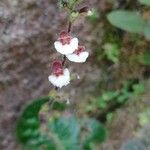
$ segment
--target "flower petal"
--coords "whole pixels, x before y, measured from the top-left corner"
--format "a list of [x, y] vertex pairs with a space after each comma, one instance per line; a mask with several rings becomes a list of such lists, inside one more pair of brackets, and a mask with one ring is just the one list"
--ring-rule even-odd
[[[71, 46], [73, 50], [75, 50], [78, 48], [78, 39], [77, 38], [73, 38], [70, 43]], [[73, 52], [74, 52], [75, 51], [73, 51]]]
[[78, 55], [74, 53], [73, 54], [67, 55], [66, 56], [70, 61], [78, 63], [82, 63], [85, 62], [89, 55], [89, 53], [87, 52], [82, 52]]
[[63, 46], [61, 42], [57, 41], [54, 43], [55, 50], [56, 49], [59, 53], [62, 49], [62, 45]]
[[60, 88], [69, 84], [70, 82], [70, 73], [68, 69], [66, 69], [68, 68], [64, 69], [64, 74], [59, 76], [58, 77], [54, 75], [50, 75], [48, 78], [51, 83], [55, 86]]
[[75, 50], [71, 45], [71, 44], [67, 45], [63, 45], [61, 53], [65, 55], [72, 54]]
[[55, 49], [60, 53], [64, 55], [72, 54], [78, 47], [78, 39], [77, 38], [73, 38], [72, 40], [71, 38], [70, 44], [67, 44], [63, 45], [60, 41], [56, 41], [54, 44]]

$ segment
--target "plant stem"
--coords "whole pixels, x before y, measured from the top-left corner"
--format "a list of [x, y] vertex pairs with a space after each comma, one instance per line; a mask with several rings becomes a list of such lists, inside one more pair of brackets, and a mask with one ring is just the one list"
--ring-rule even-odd
[[65, 66], [66, 58], [65, 54], [63, 57], [63, 63], [62, 61], [63, 68]]
[[[71, 31], [72, 25], [71, 21], [69, 21], [68, 28], [68, 33], [72, 32]], [[66, 58], [65, 54], [63, 57], [63, 63], [62, 61], [63, 68], [65, 66]]]
[[70, 20], [69, 22], [68, 29], [68, 33], [70, 33], [71, 32], [72, 24]]

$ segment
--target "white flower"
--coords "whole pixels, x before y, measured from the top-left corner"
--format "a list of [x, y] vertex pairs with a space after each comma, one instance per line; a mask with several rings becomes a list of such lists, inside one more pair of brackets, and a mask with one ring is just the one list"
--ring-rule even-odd
[[62, 63], [58, 61], [56, 62], [54, 62], [52, 68], [52, 76], [51, 74], [48, 78], [51, 83], [55, 86], [60, 88], [69, 84], [70, 82], [70, 73], [68, 69], [67, 68], [65, 69], [62, 68]]
[[66, 56], [70, 61], [78, 63], [82, 63], [85, 62], [89, 55], [89, 54], [86, 50], [85, 52], [85, 47], [81, 46], [79, 46], [77, 50], [72, 54], [66, 55]]
[[73, 38], [66, 32], [61, 32], [60, 36], [58, 40], [58, 42], [57, 40], [54, 44], [56, 50], [62, 54], [65, 55], [73, 53], [78, 47], [78, 40], [77, 38]]
[[64, 69], [63, 74], [59, 76], [54, 75], [50, 75], [48, 78], [51, 83], [55, 86], [60, 88], [69, 84], [70, 82], [70, 73], [68, 69], [66, 69], [68, 68]]

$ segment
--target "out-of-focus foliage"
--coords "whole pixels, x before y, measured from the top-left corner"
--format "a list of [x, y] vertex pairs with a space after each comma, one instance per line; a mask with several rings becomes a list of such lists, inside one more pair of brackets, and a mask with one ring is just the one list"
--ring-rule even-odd
[[142, 126], [150, 124], [150, 109], [146, 109], [144, 112], [140, 113], [139, 117], [139, 121]]
[[131, 139], [133, 140], [128, 140], [127, 142], [123, 144], [120, 150], [146, 150], [145, 146], [144, 146], [140, 140], [136, 139]]
[[150, 148], [150, 125], [149, 127], [150, 121], [148, 124], [143, 126], [143, 127], [140, 131], [139, 135], [140, 137], [140, 141], [145, 145], [146, 149], [147, 150], [149, 150]]
[[150, 6], [150, 1], [148, 0], [139, 0], [140, 3], [143, 4]]
[[83, 127], [87, 130], [86, 132], [88, 133], [85, 133], [86, 138], [83, 139], [85, 139], [83, 145], [84, 149], [87, 150], [94, 150], [93, 146], [95, 146], [92, 144], [96, 143], [98, 144], [99, 142], [103, 142], [105, 140], [106, 136], [106, 132], [104, 128], [99, 122], [94, 119], [88, 119], [84, 121], [84, 125]]
[[80, 143], [79, 138], [80, 130], [80, 126], [76, 118], [72, 116], [70, 117], [63, 117], [55, 118], [50, 121], [49, 121], [48, 125], [48, 129], [47, 133], [50, 141], [51, 140], [52, 141], [54, 145], [56, 150], [71, 150], [69, 149], [75, 150], [80, 149]]
[[144, 20], [138, 12], [123, 10], [117, 10], [115, 11], [114, 11], [110, 13], [109, 13], [107, 17], [111, 24], [121, 29], [125, 30], [129, 32], [138, 33], [142, 33], [144, 28], [144, 24], [145, 24]]
[[[18, 140], [24, 145], [26, 149], [31, 150], [38, 150], [42, 149], [47, 150], [78, 150], [83, 149], [80, 147], [84, 147], [85, 150], [90, 149], [88, 150], [93, 150], [92, 148], [93, 144], [98, 143], [98, 144], [104, 141], [106, 137], [106, 130], [103, 125], [98, 122], [97, 120], [90, 118], [85, 118], [80, 119], [75, 117], [71, 115], [67, 116], [61, 116], [61, 113], [64, 109], [64, 103], [61, 103], [54, 101], [48, 97], [46, 97], [34, 101], [29, 105], [25, 108], [19, 120], [18, 121], [16, 131]], [[51, 102], [51, 110], [56, 111], [60, 111], [60, 115], [57, 115], [52, 113], [48, 120], [43, 120], [44, 114], [39, 114], [41, 107], [47, 103], [48, 101]]]
[[150, 20], [147, 20], [145, 24], [144, 30], [144, 34], [146, 38], [150, 40]]
[[149, 122], [148, 124], [143, 126], [138, 133], [137, 137], [136, 137], [132, 139], [130, 139], [124, 142], [121, 147], [120, 150], [149, 150], [150, 148], [150, 131]]
[[114, 63], [118, 63], [119, 59], [119, 49], [117, 44], [115, 43], [106, 43], [103, 48], [104, 48], [104, 55], [106, 55], [107, 59], [113, 62]]
[[[150, 21], [147, 17], [147, 19], [143, 19], [145, 18], [140, 14], [138, 14], [140, 13], [135, 11], [121, 10], [117, 10], [110, 12], [107, 16], [108, 19], [111, 24], [123, 30], [134, 33], [145, 34], [143, 35], [147, 38], [146, 39], [150, 40]], [[141, 2], [145, 4], [149, 4], [149, 1], [147, 1], [141, 0]]]
[[64, 9], [71, 11], [69, 10], [73, 10], [75, 6], [81, 2], [83, 0], [59, 0], [59, 6], [62, 8], [66, 8]]
[[146, 53], [138, 57], [139, 62], [144, 65], [150, 65], [150, 53]]
[[[130, 97], [134, 97], [139, 95], [140, 94], [144, 92], [144, 85], [142, 84], [136, 84], [130, 85], [130, 83], [126, 83], [128, 84], [125, 84], [123, 88], [119, 90], [115, 91], [111, 91], [105, 92], [99, 97], [97, 98], [98, 106], [102, 109], [107, 108], [110, 103], [123, 103], [129, 99]], [[129, 87], [132, 86], [132, 91], [129, 91]]]
[[103, 93], [101, 95], [94, 98], [91, 98], [87, 104], [84, 104], [84, 102], [81, 106], [81, 110], [82, 108], [86, 109], [84, 111], [95, 115], [96, 112], [99, 115], [97, 116], [101, 116], [102, 120], [106, 121], [107, 123], [111, 123], [111, 122], [113, 118], [113, 114], [115, 109], [120, 107], [124, 104], [130, 99], [136, 100], [144, 91], [145, 90], [144, 85], [145, 84], [139, 83], [135, 83], [132, 81], [127, 81], [129, 82], [125, 82], [122, 88], [117, 90], [107, 91], [103, 91]]
[[97, 10], [96, 9], [92, 9], [91, 12], [91, 14], [87, 16], [87, 18], [90, 22], [95, 23], [96, 23], [99, 17], [99, 14]]
[[38, 99], [27, 106], [26, 107], [23, 112], [21, 116], [18, 121], [16, 129], [16, 133], [19, 141], [23, 143], [24, 144], [30, 144], [32, 145], [37, 144], [40, 139], [39, 140], [40, 136], [40, 133], [38, 129], [40, 125], [39, 116], [38, 118], [38, 113], [40, 110], [42, 105], [48, 101], [49, 101], [49, 97], [43, 97], [45, 98]]
[[139, 117], [140, 129], [137, 130], [140, 130], [136, 133], [136, 137], [132, 139], [130, 139], [124, 142], [122, 145], [120, 150], [149, 150], [150, 148], [150, 125], [149, 127], [150, 121], [150, 111], [148, 105], [147, 108], [143, 110], [143, 111], [139, 113]]

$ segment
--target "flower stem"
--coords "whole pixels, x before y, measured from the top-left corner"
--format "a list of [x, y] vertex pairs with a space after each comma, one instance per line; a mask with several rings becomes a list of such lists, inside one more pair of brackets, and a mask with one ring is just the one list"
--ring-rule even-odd
[[68, 29], [68, 33], [70, 33], [71, 32], [72, 24], [70, 20], [69, 22]]
[[63, 62], [62, 63], [63, 67], [64, 67], [66, 60], [66, 56], [64, 54], [63, 58]]
[[[72, 22], [70, 21], [69, 20], [68, 29], [68, 33], [72, 32], [71, 31], [72, 26]], [[66, 56], [64, 54], [63, 58], [63, 62], [62, 63], [63, 67], [64, 67], [66, 60]]]

